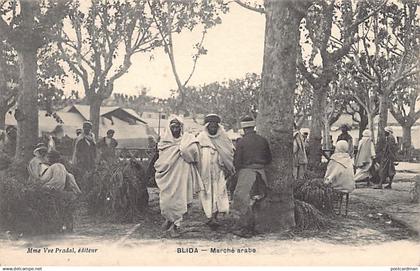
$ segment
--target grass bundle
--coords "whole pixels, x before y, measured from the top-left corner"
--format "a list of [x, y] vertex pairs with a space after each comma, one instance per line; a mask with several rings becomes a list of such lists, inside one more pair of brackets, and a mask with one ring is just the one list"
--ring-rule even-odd
[[39, 234], [54, 233], [62, 231], [64, 226], [72, 225], [73, 212], [74, 208], [74, 195], [71, 193], [48, 189], [43, 187], [39, 184], [31, 184], [25, 183], [18, 179], [12, 177], [10, 173], [0, 178], [0, 225], [2, 229], [14, 232], [28, 234]]
[[12, 161], [12, 160], [5, 152], [1, 151], [0, 152], [0, 170], [4, 170], [8, 168]]
[[144, 211], [147, 206], [149, 197], [147, 190], [147, 180], [143, 167], [134, 159], [129, 161], [118, 161], [114, 164], [101, 167], [94, 172], [85, 176], [85, 181], [88, 193], [87, 198], [88, 206], [90, 213], [109, 218], [114, 221], [132, 222], [136, 215]]
[[295, 199], [295, 207], [294, 211], [295, 215], [296, 229], [299, 230], [317, 230], [325, 228], [327, 225], [327, 220], [320, 211], [310, 204], [300, 200]]
[[317, 178], [315, 179], [301, 180], [297, 182], [294, 188], [294, 197], [297, 199], [313, 205], [314, 207], [323, 212], [329, 213], [333, 212], [333, 207], [334, 197], [335, 193], [331, 187], [325, 184], [321, 178]]

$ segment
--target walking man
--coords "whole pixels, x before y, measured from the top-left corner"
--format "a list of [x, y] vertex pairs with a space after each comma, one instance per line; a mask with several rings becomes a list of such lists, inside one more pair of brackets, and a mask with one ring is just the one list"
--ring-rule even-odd
[[391, 127], [385, 127], [385, 138], [382, 142], [378, 143], [378, 151], [377, 155], [380, 165], [379, 169], [379, 173], [380, 181], [378, 185], [373, 188], [378, 189], [382, 189], [382, 184], [386, 182], [387, 176], [389, 179], [389, 184], [384, 189], [392, 189], [392, 182], [394, 177], [396, 173], [394, 162], [395, 162], [396, 156], [397, 146], [396, 141], [393, 135], [393, 131]]
[[172, 117], [169, 121], [169, 127], [164, 135], [158, 145], [159, 157], [154, 165], [156, 171], [155, 175], [156, 183], [160, 191], [160, 203], [161, 213], [165, 220], [162, 228], [167, 231], [171, 237], [178, 237], [182, 219], [187, 210], [187, 205], [192, 203], [194, 187], [199, 188], [201, 183], [197, 166], [199, 159], [199, 149], [197, 139], [191, 134], [183, 132], [183, 123], [181, 117]]
[[219, 116], [215, 114], [210, 114], [205, 117], [205, 123], [204, 130], [197, 136], [199, 143], [201, 152], [200, 169], [200, 175], [204, 186], [204, 190], [200, 191], [200, 197], [203, 208], [206, 215], [209, 220], [208, 224], [212, 229], [219, 225], [217, 221], [219, 213], [229, 213], [229, 203], [226, 184], [227, 178], [234, 174], [233, 155], [234, 157], [234, 146], [224, 130], [220, 125], [221, 120]]
[[372, 135], [371, 130], [367, 129], [363, 131], [362, 136], [363, 136], [358, 145], [358, 149], [355, 160], [354, 164], [356, 169], [356, 172], [354, 178], [356, 182], [366, 180], [368, 187], [370, 184], [370, 178], [372, 177], [370, 172], [372, 167], [373, 162], [375, 158], [375, 150], [374, 145], [372, 141]]
[[353, 159], [354, 153], [354, 149], [353, 140], [352, 136], [348, 133], [351, 129], [351, 126], [348, 124], [342, 124], [340, 128], [342, 132], [338, 137], [337, 140], [337, 142], [341, 140], [343, 140], [347, 142], [348, 144], [348, 152], [351, 158], [352, 157]]
[[305, 172], [308, 162], [305, 146], [304, 140], [302, 135], [296, 125], [296, 123], [294, 123], [293, 145], [293, 175], [295, 180], [302, 179], [305, 173]]
[[262, 199], [266, 194], [268, 184], [265, 172], [265, 167], [271, 162], [272, 157], [268, 142], [265, 138], [257, 134], [255, 130], [255, 121], [250, 117], [244, 117], [241, 122], [241, 127], [244, 131], [244, 137], [238, 142], [234, 157], [234, 163], [236, 171], [238, 175], [238, 180], [233, 197], [232, 213], [239, 217], [235, 233], [242, 236], [252, 235], [254, 233], [255, 221], [253, 206], [256, 200]]

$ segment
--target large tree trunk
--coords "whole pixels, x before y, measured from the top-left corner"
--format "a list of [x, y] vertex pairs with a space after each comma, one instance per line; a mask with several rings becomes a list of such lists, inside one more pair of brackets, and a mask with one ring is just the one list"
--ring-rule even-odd
[[8, 110], [4, 110], [4, 108], [0, 108], [0, 130], [5, 130], [6, 125], [5, 121], [6, 117], [6, 115], [8, 112]]
[[360, 118], [359, 125], [359, 132], [358, 141], [359, 139], [359, 142], [363, 135], [363, 131], [368, 128], [369, 120], [369, 119], [365, 110], [364, 109], [360, 109], [358, 113], [359, 113]]
[[291, 6], [297, 4], [290, 1], [265, 1], [266, 13], [266, 24], [262, 84], [262, 88], [259, 100], [259, 113], [257, 119], [257, 130], [268, 139], [273, 157], [273, 160], [267, 171], [271, 187], [270, 192], [261, 204], [257, 220], [257, 229], [266, 232], [289, 228], [295, 226], [294, 213], [293, 182], [293, 163], [292, 159], [293, 133], [293, 103], [296, 78], [296, 61], [299, 38], [299, 24], [302, 18], [291, 10]]
[[371, 138], [373, 143], [374, 143], [375, 146], [376, 144], [376, 140], [375, 131], [374, 127], [375, 129], [374, 122], [375, 114], [371, 113], [372, 112], [367, 112], [368, 124], [368, 128], [371, 132], [372, 136]]
[[412, 126], [409, 124], [407, 124], [402, 126], [403, 133], [402, 136], [403, 136], [402, 141], [403, 152], [405, 157], [403, 158], [409, 159], [407, 160], [411, 159], [411, 144], [412, 146], [411, 130]]
[[92, 130], [97, 140], [99, 136], [100, 116], [100, 110], [102, 103], [103, 100], [100, 98], [95, 96], [90, 98], [89, 97], [90, 113], [90, 121], [92, 122], [93, 128], [92, 126]]
[[380, 151], [382, 149], [384, 140], [385, 138], [385, 130], [384, 130], [387, 125], [388, 119], [388, 97], [384, 97], [384, 95], [382, 95], [381, 97], [380, 95], [379, 108], [379, 118], [378, 127], [377, 144], [376, 149], [377, 147], [377, 151]]
[[17, 145], [15, 158], [20, 161], [27, 161], [31, 160], [33, 148], [36, 144], [38, 140], [38, 108], [37, 101], [38, 97], [37, 72], [37, 49], [28, 49], [19, 50], [18, 55], [21, 85], [17, 101], [17, 108], [15, 113], [15, 117], [17, 121], [18, 134], [17, 137]]
[[325, 91], [320, 90], [314, 90], [312, 110], [311, 111], [311, 124], [309, 138], [309, 168], [314, 168], [318, 167], [321, 161], [322, 153], [321, 146], [323, 123], [322, 119], [323, 119], [324, 110], [327, 105], [327, 95]]

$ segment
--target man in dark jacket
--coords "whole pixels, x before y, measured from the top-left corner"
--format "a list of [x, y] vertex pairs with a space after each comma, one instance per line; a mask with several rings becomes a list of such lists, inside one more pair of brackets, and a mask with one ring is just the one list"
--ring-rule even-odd
[[337, 140], [337, 142], [341, 140], [343, 140], [347, 142], [349, 146], [348, 151], [348, 152], [351, 158], [352, 157], [354, 156], [354, 149], [353, 140], [352, 136], [348, 133], [351, 129], [351, 126], [348, 124], [342, 124], [340, 128], [342, 132], [338, 137]]
[[95, 168], [96, 154], [96, 142], [94, 134], [91, 132], [92, 128], [92, 123], [89, 121], [85, 121], [83, 124], [83, 132], [77, 138], [75, 144], [73, 155], [73, 164], [78, 170], [82, 175], [89, 171], [93, 170]]
[[115, 133], [114, 129], [109, 129], [107, 132], [107, 136], [103, 138], [98, 142], [97, 147], [100, 152], [100, 161], [111, 162], [115, 160], [116, 158], [116, 147], [118, 146], [118, 142], [113, 137]]
[[392, 189], [392, 185], [393, 177], [395, 176], [396, 172], [394, 163], [396, 158], [397, 145], [395, 139], [393, 135], [393, 130], [389, 127], [385, 127], [385, 136], [384, 140], [378, 143], [377, 159], [379, 160], [380, 165], [379, 169], [379, 173], [380, 181], [378, 185], [373, 188], [378, 189], [382, 189], [382, 184], [385, 183], [386, 179], [389, 178], [389, 184], [384, 188], [388, 189]]
[[268, 142], [266, 139], [256, 133], [255, 129], [255, 121], [250, 117], [245, 117], [241, 122], [241, 126], [244, 130], [244, 135], [242, 139], [238, 141], [234, 157], [234, 161], [235, 169], [238, 175], [238, 179], [233, 198], [232, 213], [238, 217], [237, 226], [234, 233], [242, 236], [253, 235], [255, 224], [255, 212], [252, 207], [255, 202], [265, 197], [268, 185], [265, 171], [265, 167], [271, 162], [272, 157]]

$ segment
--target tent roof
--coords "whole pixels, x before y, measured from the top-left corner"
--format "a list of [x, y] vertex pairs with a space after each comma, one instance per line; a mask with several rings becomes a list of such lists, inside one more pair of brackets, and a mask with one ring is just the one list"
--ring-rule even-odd
[[[102, 106], [100, 109], [100, 116], [107, 117], [117, 113], [118, 112], [122, 112], [129, 116], [130, 117], [140, 122], [145, 123], [145, 121], [141, 119], [141, 118], [134, 110], [126, 108], [124, 108], [116, 106]], [[83, 105], [77, 104], [72, 106], [64, 108], [61, 112], [70, 112], [74, 113], [78, 112], [85, 120], [89, 120], [90, 118], [90, 106], [88, 105]]]

